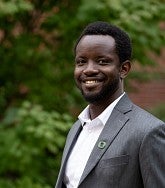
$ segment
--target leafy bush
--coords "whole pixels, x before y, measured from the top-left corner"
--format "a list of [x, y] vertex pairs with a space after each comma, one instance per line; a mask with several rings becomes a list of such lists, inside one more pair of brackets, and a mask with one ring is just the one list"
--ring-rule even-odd
[[4, 119], [0, 126], [0, 159], [1, 163], [0, 168], [0, 187], [11, 188], [9, 187], [16, 188], [49, 188], [52, 186], [54, 186], [58, 171], [62, 152], [66, 136], [68, 130], [72, 124], [72, 119], [68, 115], [64, 114], [63, 115], [56, 112], [48, 112], [43, 110], [41, 106], [37, 105], [33, 105], [28, 102], [24, 102], [20, 109], [10, 109], [8, 110]]

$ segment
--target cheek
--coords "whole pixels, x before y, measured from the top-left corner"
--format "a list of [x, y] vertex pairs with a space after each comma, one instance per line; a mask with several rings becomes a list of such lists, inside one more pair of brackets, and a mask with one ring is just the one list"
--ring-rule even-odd
[[78, 68], [75, 68], [74, 71], [74, 78], [77, 79], [80, 77], [82, 71]]
[[106, 75], [109, 81], [109, 78], [111, 80], [115, 79], [120, 78], [120, 74], [119, 70], [115, 69], [111, 69], [111, 71], [104, 71], [104, 75]]

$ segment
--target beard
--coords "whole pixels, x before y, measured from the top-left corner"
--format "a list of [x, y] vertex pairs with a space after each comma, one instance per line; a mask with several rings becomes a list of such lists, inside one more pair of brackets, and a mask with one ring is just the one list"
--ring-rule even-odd
[[80, 89], [83, 96], [86, 101], [92, 104], [100, 102], [109, 98], [114, 94], [119, 87], [120, 78], [119, 80], [119, 78], [115, 78], [111, 83], [104, 86], [100, 92], [96, 93], [93, 93], [89, 94], [91, 93], [87, 94], [89, 93], [84, 93], [82, 89]]

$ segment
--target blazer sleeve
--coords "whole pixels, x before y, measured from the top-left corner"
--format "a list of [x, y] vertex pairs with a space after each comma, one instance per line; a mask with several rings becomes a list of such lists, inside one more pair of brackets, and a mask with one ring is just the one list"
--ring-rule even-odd
[[165, 124], [162, 123], [162, 124], [152, 129], [144, 136], [140, 149], [139, 155], [139, 159], [141, 171], [142, 176], [144, 185], [145, 188], [165, 188]]

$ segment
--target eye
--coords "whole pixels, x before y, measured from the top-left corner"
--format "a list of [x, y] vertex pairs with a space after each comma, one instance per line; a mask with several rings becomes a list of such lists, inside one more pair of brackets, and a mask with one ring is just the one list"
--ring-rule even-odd
[[86, 62], [86, 60], [82, 58], [79, 58], [75, 60], [76, 64], [76, 65], [81, 66], [85, 64]]
[[112, 62], [108, 59], [99, 59], [97, 60], [98, 64], [102, 65], [106, 65], [111, 63]]

